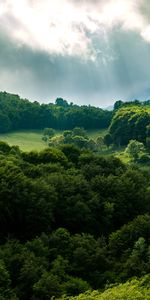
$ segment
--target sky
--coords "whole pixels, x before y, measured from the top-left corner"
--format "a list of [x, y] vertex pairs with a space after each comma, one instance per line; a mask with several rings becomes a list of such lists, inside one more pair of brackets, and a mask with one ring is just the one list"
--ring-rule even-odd
[[0, 90], [20, 95], [23, 98], [47, 103], [55, 101], [56, 97], [61, 97], [71, 102], [79, 104], [89, 104], [102, 107], [106, 107], [112, 105], [115, 101], [120, 99], [126, 101], [137, 99], [145, 100], [150, 98], [150, 0], [31, 0], [0, 0]]

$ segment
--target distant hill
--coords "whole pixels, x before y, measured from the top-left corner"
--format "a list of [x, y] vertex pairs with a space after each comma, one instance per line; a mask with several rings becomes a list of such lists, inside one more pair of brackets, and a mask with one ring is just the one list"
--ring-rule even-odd
[[41, 104], [37, 102], [31, 102], [26, 99], [22, 99], [17, 95], [10, 94], [6, 92], [0, 92], [0, 133], [7, 132], [14, 130], [38, 129], [42, 129], [46, 127], [50, 127], [63, 130], [66, 129], [71, 129], [77, 126], [79, 127], [83, 127], [86, 129], [101, 129], [106, 128], [109, 126], [112, 116], [112, 112], [91, 106], [80, 106], [69, 103], [65, 100], [61, 98], [57, 98], [55, 104], [51, 103], [47, 104]]

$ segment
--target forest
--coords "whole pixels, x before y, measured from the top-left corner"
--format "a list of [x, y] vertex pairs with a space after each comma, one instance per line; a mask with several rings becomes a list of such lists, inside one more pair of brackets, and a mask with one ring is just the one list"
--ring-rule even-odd
[[[135, 101], [128, 104], [118, 100], [114, 106], [114, 110], [110, 112], [99, 108], [69, 104], [59, 97], [54, 104], [44, 104], [32, 103], [27, 100], [23, 100], [14, 95], [2, 93], [0, 94], [1, 120], [0, 125], [3, 132], [4, 124], [7, 131], [21, 129], [27, 126], [41, 126], [45, 133], [45, 137], [53, 133], [52, 129], [60, 128], [65, 129], [62, 142], [55, 144], [46, 145], [44, 150], [24, 152], [17, 145], [11, 146], [4, 142], [0, 141], [0, 287], [0, 300], [50, 300], [54, 299], [75, 300], [146, 300], [150, 299], [150, 169], [141, 169], [137, 161], [142, 158], [136, 153], [149, 156], [150, 120], [150, 106], [149, 101], [139, 103]], [[108, 148], [115, 146], [119, 147], [124, 145], [133, 157], [132, 163], [125, 163], [113, 155], [104, 156], [98, 149], [94, 150], [87, 144], [83, 143], [83, 138], [87, 140], [85, 130], [90, 127], [95, 128], [108, 128], [108, 132], [104, 138]]]
[[51, 103], [47, 104], [41, 104], [37, 102], [31, 102], [26, 99], [22, 99], [17, 95], [10, 94], [5, 92], [0, 92], [0, 133], [7, 132], [12, 130], [31, 129], [42, 129], [46, 127], [50, 127], [57, 129], [71, 129], [77, 126], [87, 129], [105, 128], [109, 126], [112, 115], [112, 112], [91, 106], [80, 106], [69, 103], [65, 100], [61, 98], [56, 98], [55, 104]]

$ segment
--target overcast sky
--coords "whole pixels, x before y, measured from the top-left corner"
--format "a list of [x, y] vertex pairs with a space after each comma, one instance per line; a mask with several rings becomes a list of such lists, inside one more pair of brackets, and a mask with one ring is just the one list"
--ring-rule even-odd
[[0, 90], [14, 93], [31, 100], [37, 100], [41, 102], [53, 102], [57, 97], [61, 97], [79, 104], [89, 104], [106, 107], [119, 99], [125, 100], [138, 99], [150, 99], [150, 0], [32, 0], [0, 0]]

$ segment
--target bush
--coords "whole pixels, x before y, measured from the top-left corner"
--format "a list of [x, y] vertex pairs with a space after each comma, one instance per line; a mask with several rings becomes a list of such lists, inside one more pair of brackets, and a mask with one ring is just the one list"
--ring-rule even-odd
[[146, 300], [150, 299], [150, 289], [149, 284], [150, 276], [146, 276], [139, 280], [135, 279], [131, 281], [127, 281], [126, 283], [117, 285], [113, 287], [111, 287], [107, 289], [102, 293], [101, 293], [97, 291], [90, 292], [90, 291], [80, 295], [76, 297], [65, 297], [61, 299], [64, 300]]
[[146, 153], [142, 153], [139, 157], [138, 162], [141, 163], [150, 163], [150, 155], [149, 155]]

